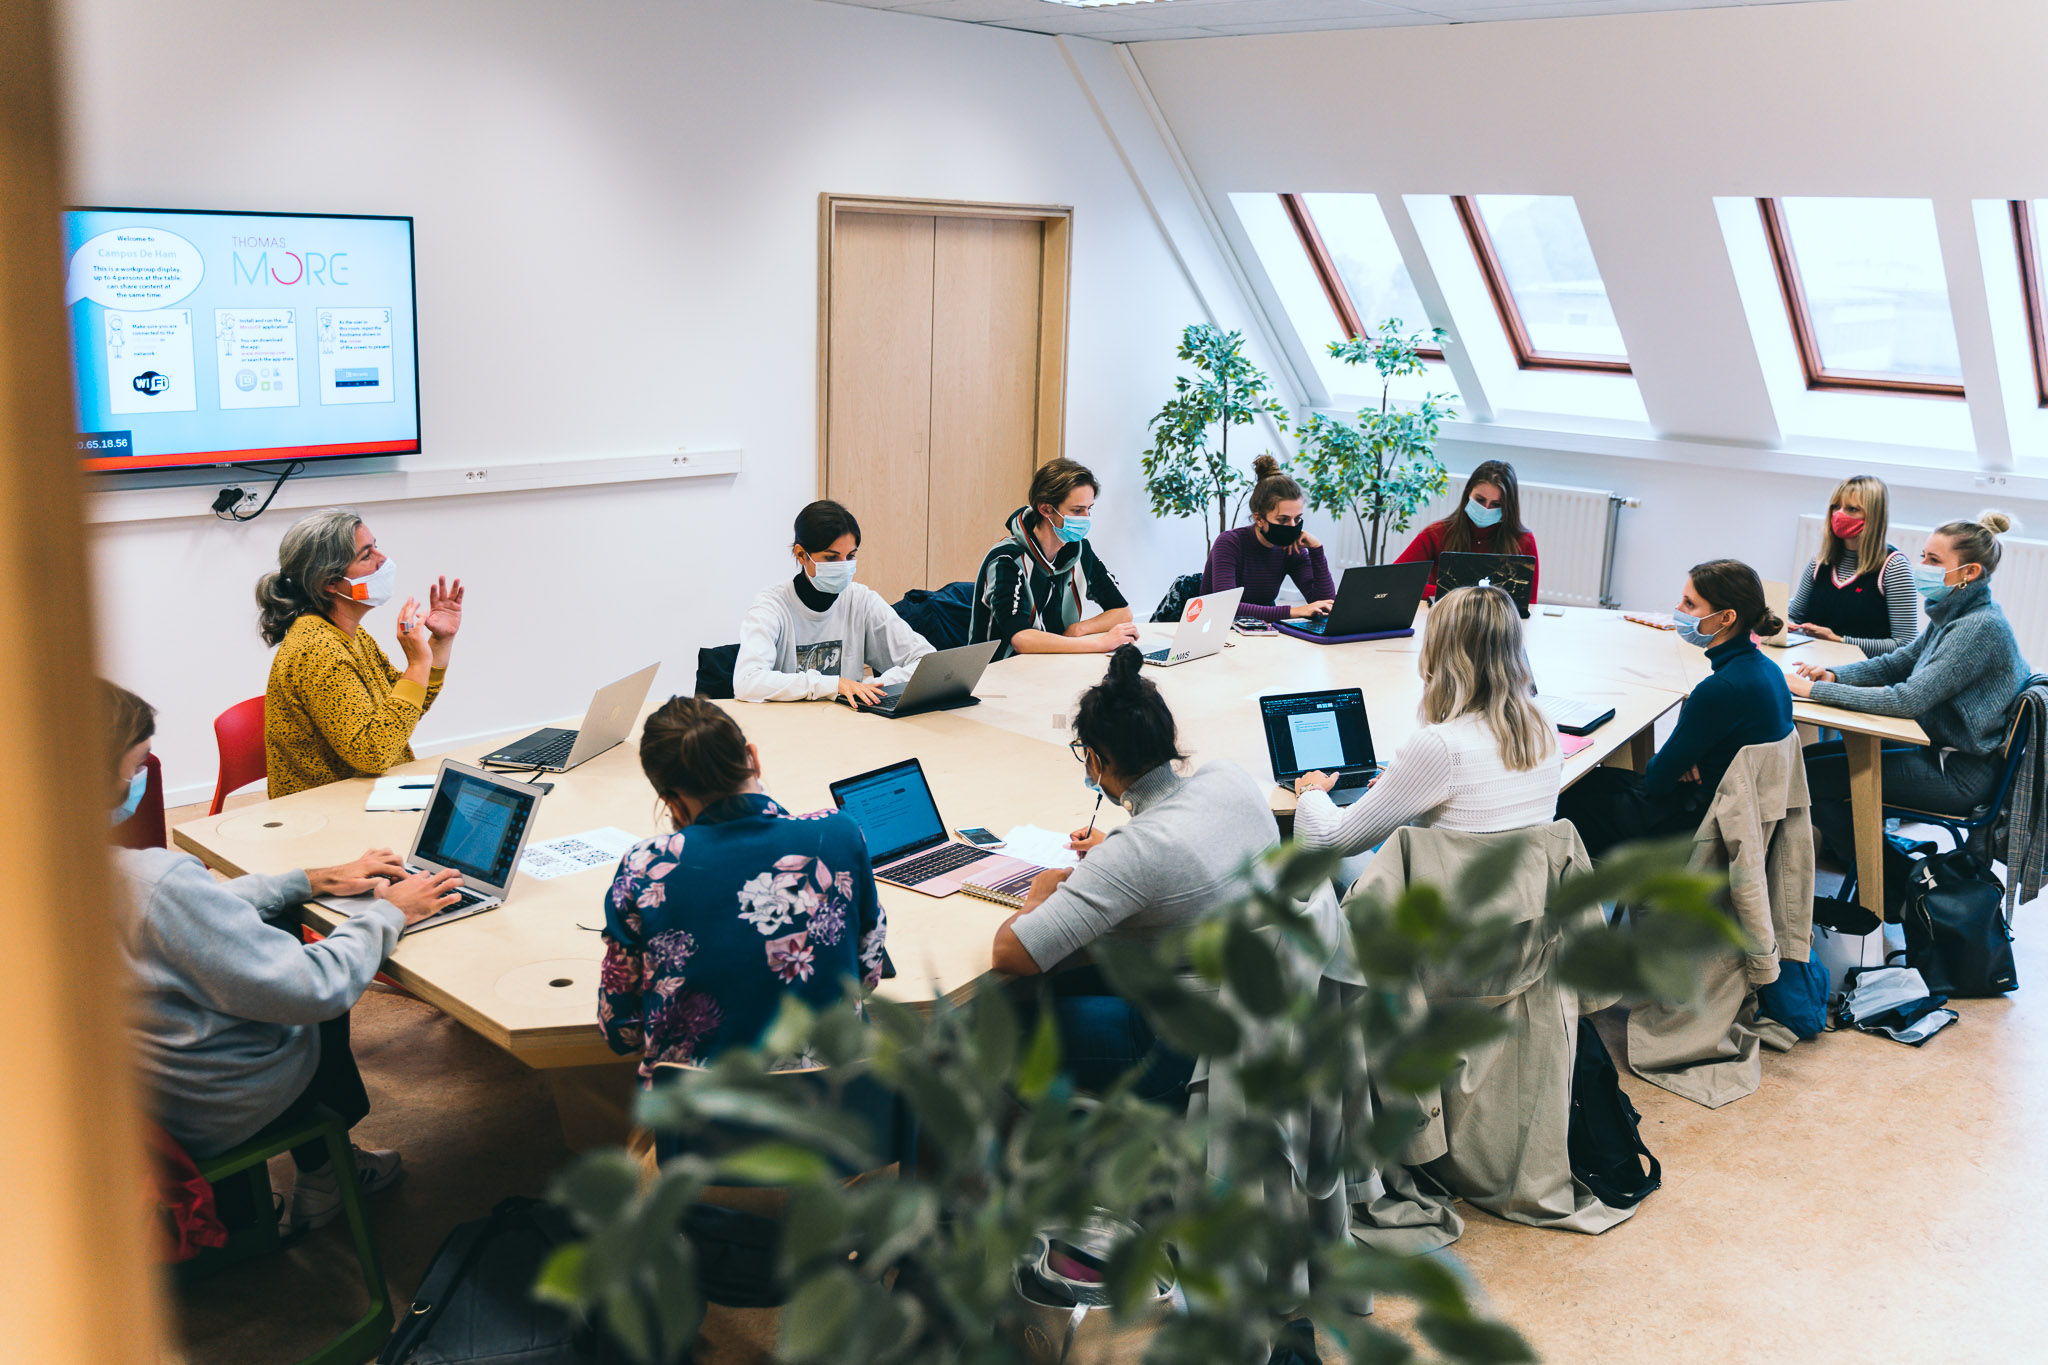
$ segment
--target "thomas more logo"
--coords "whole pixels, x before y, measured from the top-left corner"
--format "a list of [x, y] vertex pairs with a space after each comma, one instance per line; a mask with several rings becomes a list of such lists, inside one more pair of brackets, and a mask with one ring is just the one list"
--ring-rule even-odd
[[132, 386], [137, 392], [150, 396], [156, 396], [166, 392], [171, 384], [170, 378], [152, 369], [133, 377]]
[[267, 249], [253, 252], [235, 250], [232, 254], [232, 281], [236, 284], [273, 284], [279, 286], [307, 284], [347, 286], [348, 252], [300, 252], [285, 250], [283, 238], [235, 238], [236, 245], [262, 246]]

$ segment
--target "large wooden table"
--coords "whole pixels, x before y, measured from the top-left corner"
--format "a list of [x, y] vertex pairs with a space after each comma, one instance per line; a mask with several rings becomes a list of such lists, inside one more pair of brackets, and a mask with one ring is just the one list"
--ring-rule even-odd
[[[1018, 657], [992, 666], [980, 686], [980, 706], [897, 721], [856, 714], [832, 703], [727, 705], [762, 751], [766, 789], [793, 811], [826, 807], [830, 781], [912, 756], [920, 758], [949, 827], [1035, 825], [1063, 831], [1086, 823], [1093, 805], [1067, 746], [1075, 699], [1103, 673], [1100, 655]], [[501, 909], [403, 939], [386, 968], [393, 979], [529, 1064], [556, 1073], [617, 1065], [594, 1022], [607, 869], [594, 869], [554, 880], [519, 879]], [[1420, 636], [1328, 647], [1282, 637], [1239, 637], [1218, 656], [1149, 672], [1176, 712], [1184, 748], [1197, 760], [1229, 759], [1263, 779], [1271, 776], [1256, 699], [1262, 694], [1352, 685], [1364, 688], [1376, 751], [1388, 757], [1418, 728]], [[1701, 650], [1609, 611], [1540, 609], [1527, 625], [1538, 688], [1611, 705], [1617, 714], [1565, 768], [1567, 785], [1605, 761], [1642, 766], [1653, 746], [1653, 727], [1707, 670]], [[173, 832], [176, 844], [231, 874], [340, 863], [375, 845], [408, 850], [419, 816], [365, 811], [366, 779], [341, 783], [185, 824]], [[992, 935], [1007, 911], [963, 896], [940, 899], [885, 886], [890, 949], [899, 974], [881, 989], [906, 1003], [964, 997], [989, 973]], [[531, 834], [535, 842], [606, 825], [648, 835], [658, 830], [655, 805], [630, 742], [554, 779]], [[1879, 885], [1881, 815], [1876, 754], [1881, 740], [1926, 741], [1917, 726], [1800, 703], [1798, 717], [1848, 734], [1865, 885]], [[1784, 653], [1781, 661], [1841, 662], [1842, 647], [1815, 643]], [[337, 913], [316, 903], [305, 912], [315, 927], [332, 927]], [[501, 743], [495, 739], [446, 755], [470, 761]], [[1274, 787], [1275, 813], [1291, 811], [1293, 796]], [[1123, 813], [1105, 804], [1102, 824], [1113, 828]], [[431, 773], [438, 758], [406, 769]]]

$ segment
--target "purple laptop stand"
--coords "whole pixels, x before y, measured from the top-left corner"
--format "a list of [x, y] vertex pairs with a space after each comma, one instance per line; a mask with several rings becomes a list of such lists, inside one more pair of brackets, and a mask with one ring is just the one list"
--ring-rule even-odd
[[1301, 629], [1283, 621], [1275, 621], [1274, 625], [1277, 630], [1291, 637], [1319, 644], [1336, 644], [1412, 637], [1415, 633], [1412, 627], [1397, 630], [1346, 635], [1328, 635]]

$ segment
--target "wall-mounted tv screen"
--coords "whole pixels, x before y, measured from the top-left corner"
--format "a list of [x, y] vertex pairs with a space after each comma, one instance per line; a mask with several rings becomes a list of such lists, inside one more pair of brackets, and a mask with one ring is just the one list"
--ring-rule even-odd
[[416, 453], [420, 450], [412, 221], [409, 217], [93, 208], [67, 210], [64, 228], [80, 454], [91, 470], [118, 470]]

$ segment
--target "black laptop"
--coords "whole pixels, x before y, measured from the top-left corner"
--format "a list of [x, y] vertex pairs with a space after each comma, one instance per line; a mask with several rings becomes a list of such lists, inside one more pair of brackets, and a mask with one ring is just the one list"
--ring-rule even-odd
[[1535, 556], [1446, 551], [1438, 556], [1436, 562], [1437, 597], [1457, 588], [1476, 586], [1495, 586], [1509, 593], [1523, 619], [1529, 618], [1532, 603], [1536, 564]]
[[1319, 771], [1335, 774], [1338, 784], [1328, 795], [1339, 806], [1356, 802], [1383, 767], [1375, 758], [1362, 689], [1350, 688], [1262, 696], [1259, 701], [1275, 783], [1291, 792], [1297, 779], [1306, 772]]
[[1336, 640], [1365, 636], [1385, 637], [1412, 632], [1415, 614], [1428, 580], [1430, 566], [1428, 561], [1348, 568], [1341, 581], [1330, 612], [1322, 618], [1275, 621], [1276, 629], [1304, 638]]

